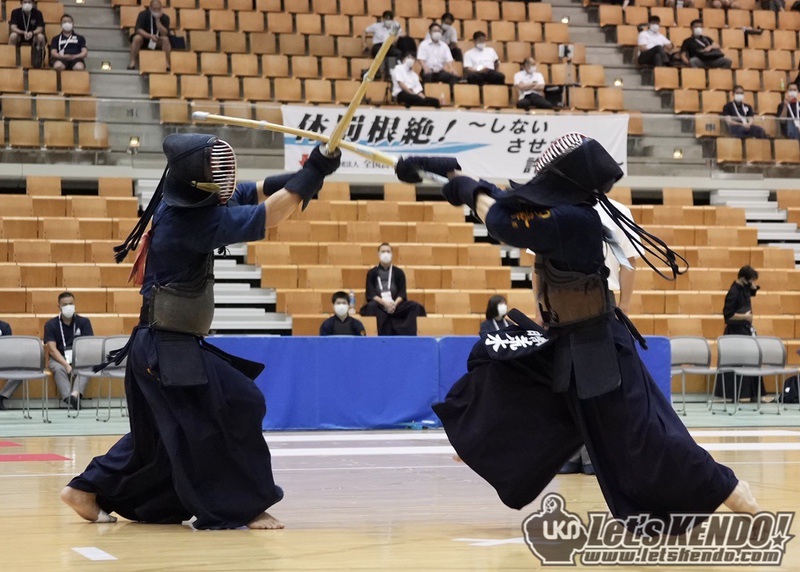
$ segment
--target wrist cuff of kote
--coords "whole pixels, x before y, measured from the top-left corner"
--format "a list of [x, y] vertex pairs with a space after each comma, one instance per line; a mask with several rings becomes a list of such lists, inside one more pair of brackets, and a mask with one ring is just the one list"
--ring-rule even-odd
[[421, 162], [421, 166], [424, 171], [436, 174], [447, 178], [448, 173], [454, 171], [461, 170], [461, 167], [456, 158], [452, 157], [425, 157]]
[[304, 210], [310, 201], [322, 187], [324, 180], [324, 176], [314, 169], [308, 168], [303, 168], [292, 176], [287, 182], [285, 186], [286, 190], [302, 197], [303, 201], [302, 209]]
[[284, 188], [289, 181], [296, 175], [296, 172], [292, 173], [287, 173], [271, 176], [264, 179], [263, 188], [263, 193], [265, 196], [269, 196]]

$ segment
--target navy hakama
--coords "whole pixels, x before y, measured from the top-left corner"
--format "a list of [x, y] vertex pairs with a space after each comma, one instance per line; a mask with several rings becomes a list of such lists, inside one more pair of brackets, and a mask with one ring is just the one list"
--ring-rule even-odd
[[153, 523], [179, 523], [196, 515], [195, 527], [207, 529], [235, 528], [247, 524], [283, 497], [283, 492], [273, 481], [270, 454], [260, 429], [266, 410], [264, 396], [251, 380], [216, 353], [206, 350], [201, 353], [208, 380], [205, 385], [182, 387], [163, 387], [154, 372], [158, 372], [158, 358], [154, 336], [149, 329], [138, 329], [133, 340], [126, 375], [126, 395], [131, 416], [131, 432], [123, 437], [104, 455], [95, 458], [83, 473], [68, 485], [74, 488], [96, 494], [99, 506], [108, 513], [115, 512], [130, 520]]
[[464, 462], [490, 483], [507, 506], [520, 509], [535, 499], [582, 443], [586, 444], [604, 497], [613, 515], [618, 518], [643, 513], [668, 521], [670, 513], [712, 513], [732, 493], [738, 481], [730, 469], [717, 463], [703, 448], [696, 444], [639, 359], [632, 337], [624, 325], [611, 316], [611, 323], [622, 382], [616, 390], [588, 399], [578, 398], [574, 379], [566, 393], [553, 393], [551, 387], [552, 347], [517, 361], [492, 360], [481, 343], [475, 346], [469, 360], [469, 372], [454, 385], [444, 402], [434, 406], [455, 449]]

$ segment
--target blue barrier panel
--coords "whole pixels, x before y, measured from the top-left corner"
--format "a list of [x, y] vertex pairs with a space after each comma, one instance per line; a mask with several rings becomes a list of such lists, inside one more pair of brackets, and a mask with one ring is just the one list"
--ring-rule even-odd
[[480, 339], [476, 336], [452, 336], [450, 337], [444, 337], [439, 340], [439, 368], [440, 372], [439, 387], [439, 401], [443, 400], [447, 393], [457, 380], [467, 372], [467, 359], [474, 345]]
[[435, 338], [418, 337], [370, 338], [346, 337], [317, 338], [319, 367], [320, 429], [389, 427], [413, 421], [435, 421], [430, 405], [438, 398], [439, 381], [438, 348]]
[[648, 346], [648, 350], [643, 350], [638, 344], [636, 345], [640, 357], [656, 383], [668, 400], [671, 400], [671, 378], [670, 374], [671, 352], [669, 340], [667, 337], [657, 336], [645, 336]]
[[438, 348], [436, 339], [422, 337], [396, 338], [320, 337], [270, 337], [225, 336], [210, 338], [210, 342], [233, 354], [266, 364], [266, 369], [255, 381], [267, 398], [268, 411], [263, 429], [358, 429], [390, 427], [413, 421], [436, 421], [430, 405], [438, 399], [439, 383]]
[[[439, 339], [424, 337], [363, 338], [355, 337], [288, 337], [220, 336], [209, 338], [210, 342], [230, 353], [265, 364], [266, 368], [256, 381], [267, 400], [268, 412], [263, 424], [264, 429], [292, 430], [303, 429], [360, 429], [393, 427], [414, 421], [439, 423], [431, 408], [432, 404], [443, 399], [449, 389], [466, 371], [466, 360], [477, 337], [446, 337]], [[639, 353], [664, 394], [670, 396], [670, 354], [668, 338], [647, 337], [650, 349]]]

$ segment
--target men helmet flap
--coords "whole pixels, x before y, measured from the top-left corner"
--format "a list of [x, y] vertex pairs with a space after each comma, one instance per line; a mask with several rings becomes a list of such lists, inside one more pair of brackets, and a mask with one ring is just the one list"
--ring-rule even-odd
[[164, 187], [164, 201], [171, 206], [194, 208], [224, 204], [231, 198], [235, 188], [237, 169], [235, 153], [229, 144], [212, 135], [202, 134], [171, 134], [164, 139], [164, 152], [168, 161], [168, 170]]

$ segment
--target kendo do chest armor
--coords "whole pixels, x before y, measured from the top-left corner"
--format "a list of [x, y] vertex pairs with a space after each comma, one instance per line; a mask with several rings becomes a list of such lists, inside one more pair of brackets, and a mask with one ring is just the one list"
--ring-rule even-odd
[[542, 298], [545, 310], [544, 314], [545, 320], [550, 326], [563, 327], [574, 325], [612, 313], [615, 306], [613, 295], [608, 288], [606, 278], [599, 273], [587, 274], [579, 272], [556, 269], [549, 260], [539, 256], [535, 266], [535, 272], [542, 280]]
[[155, 329], [195, 335], [202, 337], [209, 333], [214, 314], [214, 290], [213, 255], [209, 255], [204, 266], [198, 276], [191, 281], [153, 286], [148, 302], [143, 309], [149, 326]]

